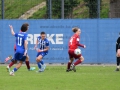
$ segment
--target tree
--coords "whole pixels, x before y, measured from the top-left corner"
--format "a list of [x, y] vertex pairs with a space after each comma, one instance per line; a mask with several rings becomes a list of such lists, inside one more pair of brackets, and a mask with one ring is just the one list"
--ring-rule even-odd
[[89, 9], [89, 18], [97, 18], [98, 16], [98, 0], [85, 0], [83, 1], [87, 4], [86, 5]]
[[[80, 4], [79, 0], [64, 0], [64, 16], [65, 18], [69, 18], [73, 15], [70, 14], [73, 12], [73, 8], [77, 6], [79, 4]], [[52, 17], [55, 18], [61, 18], [61, 0], [52, 0]], [[48, 2], [47, 5], [48, 7]], [[49, 0], [47, 0], [47, 1], [48, 1]], [[48, 9], [47, 10], [48, 12]]]
[[110, 0], [110, 10], [109, 17], [112, 18], [120, 18], [120, 0]]

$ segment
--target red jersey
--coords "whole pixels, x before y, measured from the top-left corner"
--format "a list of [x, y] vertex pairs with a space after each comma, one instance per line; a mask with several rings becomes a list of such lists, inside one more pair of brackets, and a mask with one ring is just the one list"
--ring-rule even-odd
[[70, 50], [74, 50], [78, 48], [78, 46], [83, 47], [84, 49], [84, 45], [80, 44], [79, 43], [80, 39], [79, 35], [75, 34], [70, 38], [69, 43], [69, 48]]

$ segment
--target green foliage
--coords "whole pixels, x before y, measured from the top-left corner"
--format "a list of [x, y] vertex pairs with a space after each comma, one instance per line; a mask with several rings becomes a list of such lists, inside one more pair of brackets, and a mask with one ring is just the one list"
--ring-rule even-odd
[[[65, 0], [64, 5], [64, 14], [65, 18], [69, 18], [71, 13], [73, 12], [73, 8], [77, 6], [77, 4], [78, 6], [80, 2], [78, 1], [80, 0]], [[52, 12], [53, 18], [61, 18], [61, 0], [52, 0]]]
[[[9, 76], [9, 74], [6, 70], [6, 67], [4, 66], [0, 66], [0, 90], [119, 90], [120, 86], [119, 87], [120, 77], [120, 72], [116, 72], [114, 71], [116, 67], [114, 66], [105, 66], [107, 67], [99, 66], [76, 66], [77, 72], [72, 72], [74, 71], [69, 72], [65, 72], [66, 68], [66, 66], [47, 66], [45, 72], [41, 73], [36, 73], [36, 69], [35, 71], [28, 71], [26, 68], [26, 66], [22, 66], [15, 74], [15, 76]], [[36, 67], [37, 69], [37, 66]]]
[[86, 5], [89, 9], [89, 18], [97, 18], [98, 16], [98, 11], [97, 7], [98, 3], [98, 0], [84, 0], [86, 3]]
[[27, 11], [36, 5], [37, 5], [42, 2], [46, 0], [4, 0], [5, 4], [4, 2], [5, 8], [5, 13], [4, 11], [5, 17], [5, 19], [17, 19], [18, 18]]

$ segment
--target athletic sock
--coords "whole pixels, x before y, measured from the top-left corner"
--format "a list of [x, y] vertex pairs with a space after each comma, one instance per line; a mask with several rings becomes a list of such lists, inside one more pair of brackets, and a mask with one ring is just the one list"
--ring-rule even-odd
[[30, 66], [29, 61], [25, 61], [27, 68], [28, 69], [30, 69]]
[[13, 73], [17, 71], [19, 69], [15, 68], [12, 70]]
[[40, 62], [43, 66], [44, 63], [42, 59]]
[[39, 69], [41, 69], [41, 65], [39, 61], [37, 64]]
[[81, 60], [77, 60], [74, 64], [75, 66], [81, 63], [82, 61]]
[[9, 64], [9, 68], [13, 66], [14, 64], [14, 62], [12, 62]]
[[67, 69], [70, 69], [70, 67], [72, 63], [70, 62], [68, 62]]

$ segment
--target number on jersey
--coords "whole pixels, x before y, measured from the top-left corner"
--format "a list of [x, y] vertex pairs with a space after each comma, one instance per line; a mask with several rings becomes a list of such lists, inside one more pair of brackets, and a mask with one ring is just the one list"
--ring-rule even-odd
[[72, 46], [73, 38], [74, 37], [71, 37], [70, 42]]
[[22, 38], [18, 37], [18, 46], [22, 46]]

